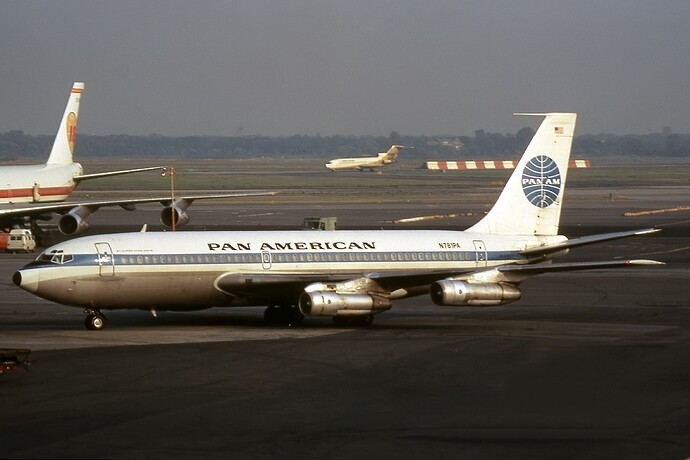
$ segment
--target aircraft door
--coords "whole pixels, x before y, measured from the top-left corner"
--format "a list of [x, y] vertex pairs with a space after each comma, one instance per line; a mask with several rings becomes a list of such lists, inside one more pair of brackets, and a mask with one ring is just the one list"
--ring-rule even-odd
[[261, 259], [262, 267], [264, 270], [268, 270], [272, 267], [272, 262], [271, 253], [267, 251], [263, 251], [261, 254]]
[[35, 182], [32, 189], [32, 194], [33, 202], [37, 203], [41, 200], [40, 189], [40, 184], [37, 182]]
[[487, 253], [485, 245], [483, 241], [479, 240], [474, 240], [473, 243], [475, 248], [476, 264], [477, 267], [487, 267]]
[[106, 242], [95, 243], [97, 254], [97, 259], [99, 267], [99, 276], [114, 276], [115, 272], [115, 259], [110, 244]]

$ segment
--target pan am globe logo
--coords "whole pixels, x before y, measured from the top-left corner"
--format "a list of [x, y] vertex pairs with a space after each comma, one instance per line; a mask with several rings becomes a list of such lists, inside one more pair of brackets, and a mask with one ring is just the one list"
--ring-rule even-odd
[[546, 155], [540, 155], [531, 159], [526, 165], [522, 174], [522, 186], [524, 194], [530, 203], [539, 208], [546, 208], [553, 204], [559, 195], [561, 188], [561, 174], [555, 161]]

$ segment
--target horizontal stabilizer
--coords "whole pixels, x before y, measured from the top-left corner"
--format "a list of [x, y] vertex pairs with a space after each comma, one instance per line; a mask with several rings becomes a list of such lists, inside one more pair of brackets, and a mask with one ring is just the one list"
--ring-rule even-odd
[[520, 251], [520, 254], [526, 257], [536, 257], [545, 256], [576, 247], [604, 242], [628, 237], [645, 235], [661, 231], [661, 229], [653, 228], [644, 229], [620, 232], [616, 232], [587, 236], [573, 239], [554, 245], [530, 248]]
[[87, 180], [107, 177], [121, 175], [129, 174], [147, 171], [156, 170], [166, 170], [167, 168], [163, 166], [156, 166], [154, 167], [150, 167], [133, 169], [125, 170], [113, 171], [98, 173], [74, 176], [74, 181], [78, 183], [82, 181]]

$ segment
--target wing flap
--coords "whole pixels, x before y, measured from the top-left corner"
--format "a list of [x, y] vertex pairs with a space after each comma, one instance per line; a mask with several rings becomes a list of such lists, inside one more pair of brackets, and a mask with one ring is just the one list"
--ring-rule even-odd
[[499, 272], [507, 274], [521, 274], [527, 276], [542, 274], [547, 273], [576, 271], [600, 269], [606, 269], [630, 267], [666, 265], [665, 263], [655, 260], [636, 259], [632, 260], [608, 261], [583, 262], [563, 263], [549, 263], [530, 265], [510, 265], [500, 266], [496, 268]]

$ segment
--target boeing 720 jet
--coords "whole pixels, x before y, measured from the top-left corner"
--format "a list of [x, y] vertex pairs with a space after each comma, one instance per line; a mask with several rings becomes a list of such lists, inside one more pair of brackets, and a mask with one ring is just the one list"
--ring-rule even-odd
[[602, 234], [569, 240], [558, 233], [576, 113], [546, 113], [540, 126], [490, 212], [466, 231], [401, 230], [204, 232], [128, 233], [83, 237], [55, 245], [12, 275], [15, 285], [49, 301], [85, 309], [88, 329], [102, 329], [106, 320], [102, 310], [129, 309], [189, 311], [214, 307], [267, 306], [264, 315], [269, 322], [299, 323], [305, 315], [332, 317], [335, 323], [370, 325], [374, 316], [391, 308], [395, 300], [427, 293], [436, 304], [452, 307], [503, 305], [521, 299], [520, 283], [530, 276], [543, 273], [606, 268], [657, 265], [658, 261], [640, 260], [551, 263], [555, 256], [584, 245], [657, 232], [655, 228]]
[[[266, 192], [248, 193], [244, 192], [201, 196], [182, 196], [174, 201], [169, 197], [46, 204], [41, 203], [64, 202], [82, 181], [93, 179], [152, 170], [161, 170], [166, 169], [161, 166], [114, 171], [92, 174], [84, 174], [82, 166], [72, 160], [77, 127], [80, 103], [84, 90], [84, 82], [74, 82], [67, 104], [48, 159], [45, 164], [31, 165], [0, 166], [0, 204], [13, 205], [0, 208], [0, 231], [7, 231], [13, 227], [21, 227], [29, 225], [36, 234], [40, 236], [39, 220], [49, 220], [54, 212], [62, 215], [57, 226], [63, 234], [77, 234], [87, 227], [86, 217], [100, 208], [106, 206], [119, 206], [127, 210], [133, 210], [136, 204], [160, 202], [164, 207], [161, 214], [161, 221], [165, 226], [182, 225], [188, 221], [186, 210], [194, 200], [253, 195], [266, 195]], [[13, 206], [18, 204], [31, 204], [27, 206]]]
[[367, 169], [371, 170], [392, 164], [397, 162], [397, 157], [400, 152], [400, 149], [405, 147], [401, 145], [392, 145], [390, 149], [386, 152], [380, 153], [375, 157], [348, 158], [334, 159], [327, 163], [325, 166], [332, 171], [343, 170], [357, 170], [361, 171]]

